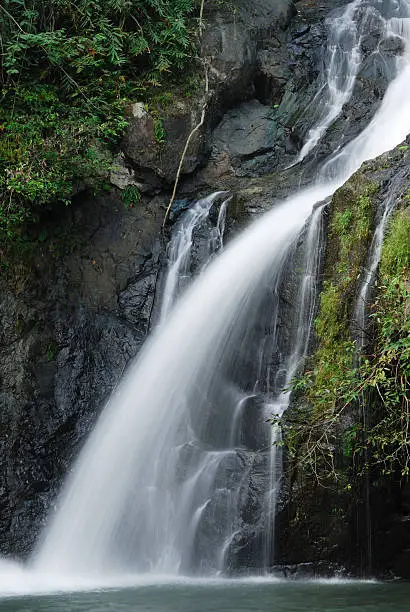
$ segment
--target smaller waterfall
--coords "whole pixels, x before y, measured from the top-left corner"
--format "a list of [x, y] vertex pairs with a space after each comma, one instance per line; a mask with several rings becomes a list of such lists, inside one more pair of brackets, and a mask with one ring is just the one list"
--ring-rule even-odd
[[[173, 230], [171, 239], [167, 248], [168, 269], [162, 298], [160, 318], [160, 324], [165, 321], [176, 299], [181, 293], [187, 281], [190, 277], [191, 251], [193, 244], [193, 234], [195, 229], [208, 219], [210, 211], [216, 200], [228, 192], [218, 191], [203, 199], [199, 200], [183, 214]], [[226, 210], [229, 198], [221, 204], [217, 223], [210, 233], [208, 248], [207, 260], [222, 247]]]
[[323, 204], [316, 207], [312, 215], [306, 238], [306, 245], [304, 267], [304, 271], [298, 299], [299, 309], [299, 316], [296, 331], [296, 337], [293, 345], [293, 349], [289, 357], [287, 365], [287, 377], [286, 386], [290, 383], [300, 366], [300, 362], [307, 354], [311, 331], [315, 312], [317, 289], [317, 276], [320, 265], [321, 252], [323, 245], [323, 233], [322, 214], [326, 204]]
[[340, 16], [327, 19], [326, 23], [329, 32], [328, 43], [324, 58], [325, 68], [323, 83], [316, 94], [311, 105], [318, 105], [319, 111], [319, 118], [314, 126], [309, 131], [296, 163], [300, 162], [314, 149], [328, 129], [340, 114], [344, 106], [351, 97], [361, 63], [361, 53], [360, 49], [361, 37], [361, 30], [356, 19], [356, 11], [363, 0], [355, 0], [348, 5]]
[[[266, 418], [281, 417], [288, 408], [290, 399], [289, 385], [300, 367], [303, 360], [307, 356], [316, 303], [318, 273], [323, 245], [323, 229], [322, 216], [326, 203], [316, 207], [310, 219], [305, 238], [303, 265], [303, 272], [295, 305], [298, 315], [295, 327], [295, 334], [284, 366], [285, 376], [285, 387], [274, 402], [266, 406]], [[267, 495], [266, 530], [266, 560], [268, 564], [272, 557], [274, 542], [276, 506], [281, 482], [282, 470], [282, 461], [280, 445], [281, 431], [279, 426], [274, 425], [272, 429], [270, 459], [270, 484]]]
[[[355, 366], [359, 366], [361, 358], [368, 341], [367, 333], [368, 329], [368, 303], [373, 289], [382, 252], [384, 237], [389, 220], [396, 206], [398, 194], [406, 170], [397, 174], [389, 188], [389, 193], [379, 207], [379, 218], [373, 236], [369, 251], [367, 267], [363, 271], [363, 275], [353, 317], [353, 331], [356, 341], [356, 350], [354, 358]], [[364, 443], [364, 456], [365, 472], [364, 487], [365, 491], [364, 495], [366, 502], [365, 523], [367, 547], [366, 552], [367, 573], [371, 574], [372, 560], [372, 515], [370, 505], [370, 475], [368, 466], [369, 460], [369, 447]], [[365, 440], [369, 427], [369, 418], [366, 401], [360, 402], [363, 436]]]
[[387, 225], [391, 215], [395, 208], [398, 194], [397, 189], [400, 185], [403, 177], [401, 172], [395, 178], [391, 186], [387, 197], [382, 204], [381, 216], [375, 230], [370, 248], [368, 260], [368, 264], [365, 270], [354, 312], [355, 333], [357, 340], [357, 350], [360, 355], [366, 344], [367, 309], [370, 296], [374, 283], [382, 251], [384, 237]]
[[216, 226], [212, 230], [209, 243], [210, 247], [210, 253], [213, 255], [218, 251], [223, 248], [224, 244], [224, 236], [225, 230], [227, 209], [228, 205], [232, 198], [232, 196], [230, 196], [221, 204], [219, 212]]
[[322, 179], [333, 180], [343, 171], [347, 171], [351, 175], [357, 168], [355, 156], [360, 152], [361, 159], [371, 159], [397, 146], [408, 134], [409, 118], [408, 106], [403, 101], [407, 100], [410, 94], [410, 0], [396, 0], [392, 9], [395, 15], [390, 18], [384, 20], [384, 39], [395, 38], [399, 39], [403, 46], [403, 53], [396, 61], [397, 75], [390, 84], [379, 109], [367, 127], [352, 141], [325, 163], [321, 171]]

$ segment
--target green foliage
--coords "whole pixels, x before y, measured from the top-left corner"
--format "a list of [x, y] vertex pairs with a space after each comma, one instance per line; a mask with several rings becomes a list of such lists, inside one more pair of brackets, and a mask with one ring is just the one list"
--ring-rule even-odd
[[352, 209], [347, 209], [342, 212], [336, 214], [333, 222], [335, 230], [340, 232], [341, 235], [347, 235], [352, 222], [353, 214]]
[[344, 433], [341, 419], [349, 404], [357, 398], [357, 373], [354, 366], [355, 346], [350, 336], [350, 313], [357, 287], [359, 274], [365, 258], [373, 224], [372, 199], [379, 187], [375, 184], [366, 182], [359, 175], [335, 194], [333, 201], [334, 208], [330, 219], [327, 255], [328, 269], [323, 285], [315, 327], [317, 348], [308, 371], [293, 382], [292, 387], [300, 408], [286, 416], [282, 424], [286, 444], [291, 454], [303, 467], [317, 476], [319, 472], [339, 478], [335, 453], [337, 436], [342, 436], [342, 447], [347, 457], [354, 454], [349, 445], [353, 439], [348, 430]]
[[375, 459], [383, 467], [383, 471], [389, 473], [394, 470], [400, 470], [403, 476], [409, 475], [410, 471], [410, 283], [409, 273], [410, 255], [410, 219], [409, 210], [400, 210], [393, 217], [384, 242], [380, 266], [379, 291], [372, 316], [376, 324], [376, 332], [374, 353], [362, 366], [367, 388], [374, 389], [381, 404], [381, 408], [376, 416], [373, 429], [368, 434], [368, 443]]
[[314, 377], [309, 388], [309, 398], [319, 414], [331, 407], [335, 411], [338, 405], [340, 383], [350, 376], [354, 351], [354, 346], [349, 333], [349, 314], [357, 285], [357, 281], [371, 235], [372, 219], [372, 196], [378, 189], [378, 185], [367, 184], [358, 186], [360, 195], [351, 194], [346, 186], [337, 193], [335, 199], [336, 208], [329, 227], [329, 247], [333, 252], [331, 278], [325, 281], [321, 295], [318, 315], [314, 325], [318, 341], [318, 348], [315, 359]]
[[359, 424], [354, 424], [344, 430], [342, 438], [343, 450], [343, 456], [349, 458], [353, 458], [359, 444], [360, 445], [362, 433], [362, 426]]
[[[337, 276], [324, 284], [316, 326], [318, 345], [312, 369], [294, 382], [293, 388], [298, 397], [299, 408], [284, 425], [286, 443], [304, 468], [327, 477], [331, 474], [338, 479], [336, 448], [341, 448], [345, 460], [360, 463], [360, 469], [366, 470], [368, 460], [384, 474], [399, 470], [404, 477], [410, 475], [410, 282], [409, 275], [410, 253], [410, 216], [408, 210], [400, 210], [393, 216], [384, 242], [380, 266], [377, 296], [370, 315], [374, 323], [372, 353], [357, 360], [356, 350], [349, 333], [349, 307], [342, 301], [342, 293], [346, 291], [353, 275]], [[341, 237], [336, 259], [339, 264], [336, 269], [348, 270], [356, 258], [343, 247], [343, 235], [349, 236], [351, 249], [356, 248], [355, 239], [357, 228], [351, 225], [352, 217], [345, 212], [336, 211], [331, 226], [331, 232], [337, 231]], [[352, 416], [366, 414], [366, 423], [362, 424], [358, 416], [351, 425]], [[368, 235], [363, 221], [362, 235]], [[364, 219], [352, 213], [361, 224]]]
[[133, 185], [129, 185], [123, 190], [121, 195], [123, 203], [126, 208], [130, 208], [136, 205], [141, 199], [141, 193], [138, 188], [138, 187]]
[[408, 210], [401, 210], [392, 219], [384, 244], [380, 266], [381, 278], [386, 279], [396, 276], [401, 276], [404, 270], [408, 269], [410, 264], [409, 257], [410, 233], [410, 218]]
[[0, 146], [0, 232], [12, 238], [17, 226], [38, 213], [39, 209], [56, 200], [68, 204], [76, 182], [86, 181], [91, 185], [107, 172], [110, 165], [110, 156], [97, 140], [98, 121], [93, 115], [82, 116], [82, 109], [72, 108], [60, 101], [55, 88], [34, 84], [30, 89], [20, 86], [13, 90], [3, 91], [3, 104], [0, 110], [1, 133]]
[[372, 211], [371, 206], [371, 198], [379, 186], [372, 184], [368, 184], [362, 188], [362, 194], [350, 201], [351, 196], [342, 189], [336, 196], [336, 202], [340, 206], [333, 216], [330, 229], [331, 240], [339, 247], [337, 270], [340, 274], [338, 285], [351, 288], [359, 273], [364, 250], [370, 235]]
[[194, 96], [199, 89], [201, 84], [201, 80], [198, 78], [198, 74], [191, 74], [193, 75], [188, 75], [185, 80], [185, 85], [184, 90], [185, 96], [186, 98], [190, 98]]
[[166, 134], [162, 121], [162, 119], [154, 116], [154, 136], [157, 143], [161, 144], [165, 142]]
[[218, 9], [226, 11], [234, 16], [236, 16], [238, 12], [238, 8], [235, 0], [216, 0], [216, 5]]
[[[0, 236], [13, 237], [21, 224], [37, 215], [42, 208], [56, 202], [67, 203], [80, 185], [98, 187], [107, 173], [111, 162], [110, 148], [116, 143], [127, 125], [123, 109], [131, 100], [147, 98], [153, 85], [159, 85], [173, 72], [180, 71], [193, 53], [193, 32], [188, 19], [195, 6], [195, 0], [102, 0], [98, 2], [62, 0], [4, 0], [0, 6]], [[157, 141], [161, 142], [166, 137], [159, 119], [156, 130]]]
[[47, 347], [47, 361], [50, 362], [55, 360], [57, 349], [55, 342], [50, 342]]
[[373, 416], [374, 426], [367, 434], [367, 444], [371, 449], [374, 460], [382, 466], [383, 474], [398, 470], [404, 475], [408, 475], [410, 470], [410, 318], [409, 314], [410, 302], [410, 291], [407, 278], [390, 278], [386, 284], [381, 286], [379, 296], [375, 306], [374, 316], [377, 322], [377, 332], [374, 354], [361, 365], [360, 375], [363, 380], [363, 388], [364, 396], [371, 397], [370, 392], [377, 398], [380, 408]]

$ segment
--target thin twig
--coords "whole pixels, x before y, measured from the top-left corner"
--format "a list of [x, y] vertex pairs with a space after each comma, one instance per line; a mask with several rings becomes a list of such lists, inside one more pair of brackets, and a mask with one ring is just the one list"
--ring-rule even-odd
[[5, 8], [5, 7], [0, 5], [0, 9], [2, 9], [6, 14], [14, 23], [20, 31], [24, 34], [26, 34], [26, 33], [22, 28], [20, 25], [14, 18]]
[[168, 217], [173, 203], [175, 199], [176, 193], [178, 186], [183, 165], [186, 155], [188, 149], [191, 141], [196, 132], [204, 125], [205, 120], [208, 101], [209, 84], [208, 73], [208, 69], [205, 64], [205, 98], [199, 123], [193, 128], [188, 137], [186, 141], [185, 146], [183, 150], [175, 179], [173, 191], [167, 208], [165, 214], [163, 223], [162, 228], [164, 230], [166, 223]]
[[202, 35], [203, 23], [204, 2], [204, 0], [201, 1], [199, 20], [199, 30], [200, 36]]
[[[193, 137], [201, 128], [204, 124], [206, 116], [206, 112], [208, 103], [209, 83], [208, 72], [208, 67], [205, 60], [204, 62], [205, 78], [204, 100], [203, 104], [200, 121], [191, 131], [187, 139], [182, 153], [174, 183], [173, 191], [168, 205], [165, 214], [162, 227], [162, 231], [164, 232], [165, 227], [173, 202], [174, 202], [181, 174], [187, 151]], [[201, 0], [199, 20], [199, 40], [202, 36], [204, 4], [206, 0]]]

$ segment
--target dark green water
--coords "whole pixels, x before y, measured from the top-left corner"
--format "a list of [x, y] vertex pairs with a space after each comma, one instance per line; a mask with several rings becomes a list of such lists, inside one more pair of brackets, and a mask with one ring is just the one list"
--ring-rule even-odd
[[81, 593], [60, 594], [4, 598], [0, 599], [0, 612], [6, 612], [135, 612], [275, 612], [410, 612], [410, 584], [341, 583], [337, 584], [284, 582], [272, 583], [260, 582], [250, 583], [214, 582], [210, 584], [187, 584], [181, 583], [172, 585], [144, 586], [128, 589]]

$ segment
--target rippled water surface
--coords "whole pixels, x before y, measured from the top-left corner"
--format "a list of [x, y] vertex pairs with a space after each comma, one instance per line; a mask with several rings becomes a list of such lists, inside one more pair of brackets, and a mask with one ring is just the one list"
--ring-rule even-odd
[[385, 612], [389, 611], [406, 612], [410, 611], [410, 584], [344, 583], [327, 583], [265, 582], [261, 581], [247, 582], [237, 582], [185, 583], [149, 585], [117, 590], [1, 598], [0, 603], [0, 612], [44, 612], [48, 611], [71, 612], [243, 612], [253, 611], [262, 612], [268, 611], [281, 612]]

